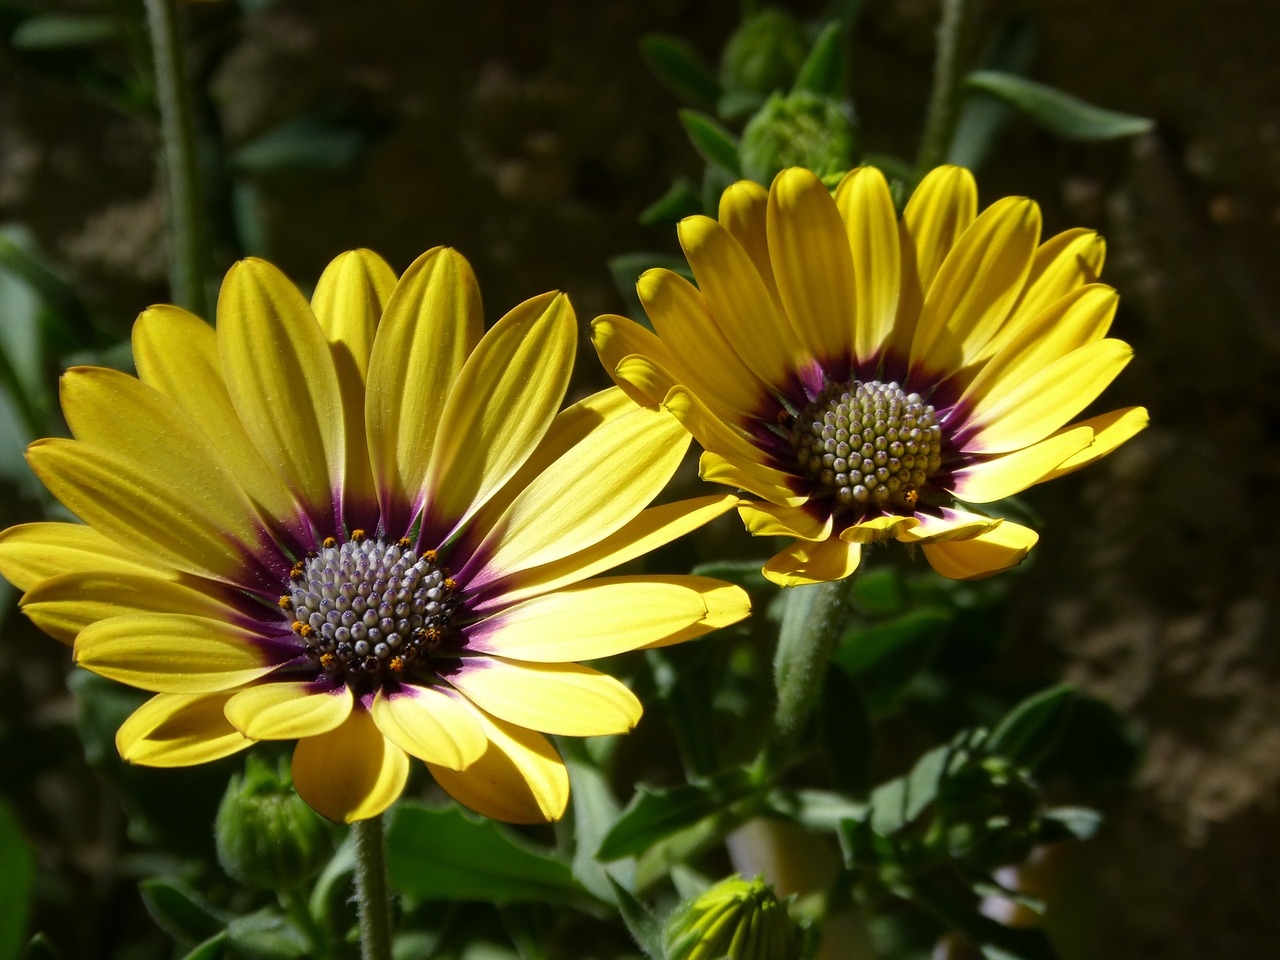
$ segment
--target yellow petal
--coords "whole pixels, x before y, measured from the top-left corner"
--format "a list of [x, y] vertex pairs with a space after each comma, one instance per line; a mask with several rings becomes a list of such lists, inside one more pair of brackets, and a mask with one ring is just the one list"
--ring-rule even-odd
[[768, 213], [768, 242], [781, 301], [797, 338], [828, 370], [841, 371], [848, 368], [854, 354], [854, 282], [853, 263], [844, 223], [826, 186], [810, 171], [793, 167], [776, 175], [770, 191]]
[[543, 733], [576, 736], [593, 736], [628, 732], [638, 721], [642, 712], [641, 704], [626, 686], [610, 676], [574, 663], [545, 664], [516, 661], [494, 656], [462, 659], [447, 680], [478, 707], [498, 718]]
[[1030, 529], [1006, 520], [971, 539], [924, 543], [922, 549], [926, 558], [935, 571], [951, 579], [968, 580], [987, 577], [1021, 563], [1039, 537]]
[[458, 772], [439, 765], [428, 764], [428, 768], [440, 786], [460, 803], [489, 818], [512, 823], [538, 823], [557, 820], [563, 815], [569, 796], [569, 781], [565, 766], [548, 740], [536, 732], [503, 722], [476, 709], [476, 716], [488, 740], [484, 754], [464, 771]]
[[510, 604], [572, 584], [646, 554], [726, 513], [738, 504], [737, 496], [725, 494], [680, 501], [647, 509], [604, 540], [564, 558], [523, 571], [497, 582], [487, 593], [489, 598], [470, 602], [469, 607], [473, 613], [482, 614], [500, 604]]
[[899, 531], [896, 537], [899, 541], [909, 544], [970, 539], [1003, 523], [1000, 518], [990, 518], [963, 509], [943, 507], [940, 515], [917, 514], [918, 525]]
[[768, 291], [745, 251], [726, 229], [710, 218], [695, 215], [680, 222], [678, 229], [680, 242], [717, 325], [736, 353], [763, 383], [778, 390], [790, 385], [796, 371], [806, 369], [812, 364], [812, 358], [796, 337], [789, 323], [778, 314]]
[[172, 614], [130, 614], [99, 621], [85, 628], [76, 639], [74, 653], [77, 664], [106, 677], [153, 692], [194, 694], [226, 691], [262, 677], [290, 658], [288, 647], [282, 643], [271, 643], [238, 626], [196, 616]]
[[1094, 439], [1092, 445], [1064, 461], [1042, 478], [1041, 483], [1073, 472], [1105, 456], [1145, 428], [1149, 422], [1149, 414], [1144, 407], [1129, 407], [1084, 420], [1063, 429], [1060, 433], [1086, 427], [1093, 431]]
[[786, 587], [839, 580], [851, 575], [857, 568], [860, 558], [861, 548], [859, 544], [848, 542], [838, 538], [833, 538], [820, 542], [796, 541], [769, 559], [764, 566], [762, 571], [765, 577], [777, 585]]
[[136, 613], [187, 613], [215, 620], [249, 622], [233, 593], [210, 581], [174, 582], [147, 572], [104, 571], [96, 569], [60, 575], [41, 581], [24, 596], [21, 606], [25, 614], [44, 631], [64, 643], [71, 644], [79, 632], [92, 623], [112, 617]]
[[684, 278], [668, 270], [652, 269], [642, 274], [637, 285], [637, 293], [659, 337], [683, 363], [679, 369], [686, 377], [685, 381], [709, 398], [713, 408], [734, 415], [756, 414], [768, 401], [768, 390], [734, 349], [719, 328], [702, 293]]
[[1008, 197], [990, 206], [957, 240], [926, 291], [911, 349], [911, 368], [935, 373], [949, 372], [970, 363], [977, 356], [1004, 323], [1024, 286], [1039, 236], [1041, 221], [1039, 207], [1029, 199]]
[[636, 399], [641, 405], [650, 406], [662, 400], [672, 387], [682, 382], [681, 378], [651, 356], [631, 355], [622, 359], [614, 368], [615, 380], [629, 388], [626, 392]]
[[768, 456], [756, 446], [754, 442], [733, 426], [724, 422], [709, 409], [700, 396], [683, 386], [677, 386], [669, 390], [662, 405], [695, 437], [705, 450], [713, 452], [741, 464], [755, 464], [768, 467], [764, 462]]
[[1015, 310], [1032, 317], [1063, 296], [1084, 285], [1095, 283], [1100, 275], [1105, 257], [1105, 242], [1096, 232], [1082, 228], [1074, 228], [1058, 234], [1045, 242], [1037, 249], [1027, 283]]
[[527, 600], [494, 614], [464, 630], [467, 650], [531, 662], [559, 663], [600, 658], [639, 648], [701, 621], [708, 611], [699, 593], [678, 583], [622, 578], [609, 581], [596, 581]]
[[350, 689], [345, 686], [333, 686], [326, 682], [272, 682], [255, 685], [234, 694], [227, 703], [225, 713], [228, 720], [247, 737], [256, 740], [295, 739], [319, 735], [334, 729], [345, 722], [353, 707], [353, 699]]
[[854, 543], [873, 543], [888, 539], [896, 538], [901, 539], [904, 534], [912, 530], [920, 524], [920, 520], [915, 517], [889, 516], [880, 516], [861, 521], [842, 530], [840, 534], [840, 539]]
[[177, 573], [162, 566], [150, 563], [84, 524], [55, 522], [34, 522], [11, 527], [0, 532], [0, 574], [21, 591], [29, 591], [42, 581], [65, 574], [93, 571], [104, 573], [148, 574], [164, 579], [173, 579]]
[[699, 463], [699, 477], [705, 481], [723, 484], [749, 492], [779, 506], [796, 507], [809, 502], [808, 494], [800, 491], [800, 482], [792, 475], [753, 463], [734, 461], [709, 451], [701, 455]]
[[834, 195], [843, 222], [853, 263], [856, 358], [863, 363], [871, 362], [882, 353], [892, 331], [898, 307], [901, 268], [897, 217], [887, 183], [881, 171], [874, 167], [859, 167], [845, 176]]
[[669, 646], [702, 636], [708, 632], [726, 627], [745, 619], [751, 612], [751, 601], [746, 591], [735, 585], [712, 578], [687, 575], [672, 575], [657, 577], [651, 576], [644, 578], [650, 582], [659, 582], [681, 586], [699, 592], [706, 610], [702, 619], [696, 623], [646, 644], [644, 649]]
[[742, 247], [750, 258], [776, 306], [781, 307], [771, 259], [767, 231], [767, 211], [770, 193], [757, 182], [744, 180], [735, 182], [723, 191], [719, 202], [717, 219]]
[[307, 527], [301, 507], [281, 478], [262, 456], [238, 417], [222, 376], [217, 335], [209, 324], [180, 308], [166, 305], [152, 307], [140, 315], [132, 331], [132, 348], [140, 379], [178, 406], [182, 414], [203, 431], [217, 453], [218, 461], [234, 478], [263, 519], [298, 539]]
[[483, 755], [487, 746], [487, 738], [475, 716], [476, 712], [454, 691], [441, 688], [426, 687], [406, 683], [392, 695], [381, 689], [373, 701], [371, 712], [374, 722], [389, 741], [408, 754], [429, 763], [455, 770], [465, 769]]
[[365, 384], [378, 323], [396, 284], [396, 274], [383, 259], [371, 251], [362, 249], [343, 253], [332, 261], [321, 274], [311, 301], [311, 306], [329, 347], [341, 392], [345, 441], [345, 463], [341, 488], [343, 521], [349, 528], [373, 528], [377, 518], [376, 492], [370, 464], [365, 421]]
[[467, 571], [469, 581], [478, 587], [488, 580], [562, 558], [601, 542], [631, 520], [660, 492], [680, 464], [690, 438], [677, 421], [661, 411], [638, 407], [604, 423], [528, 483], [498, 520], [475, 553], [483, 559], [483, 570]]
[[450, 248], [436, 247], [421, 256], [406, 270], [390, 298], [373, 344], [364, 414], [372, 465], [386, 530], [398, 536], [407, 529], [422, 502], [429, 463], [442, 425], [450, 392], [483, 334], [483, 313], [478, 284], [467, 260]]
[[781, 506], [771, 503], [743, 502], [737, 508], [746, 529], [752, 536], [784, 536], [813, 541], [825, 540], [832, 535], [833, 517], [829, 511], [816, 509], [812, 504], [798, 507]]
[[183, 767], [214, 761], [235, 753], [251, 745], [253, 741], [245, 737], [226, 720], [222, 710], [229, 695], [223, 692], [208, 695], [158, 694], [133, 712], [118, 729], [115, 740], [119, 754], [126, 762], [153, 767]]
[[[245, 529], [249, 509], [218, 476], [190, 476], [178, 468], [171, 470], [158, 458], [144, 468], [129, 457], [85, 443], [56, 438], [35, 441], [27, 450], [29, 464], [51, 492], [74, 514], [114, 541], [150, 555], [156, 561], [190, 573], [219, 579], [251, 589], [261, 586], [264, 574], [254, 567], [255, 554], [265, 551], [264, 538]], [[240, 535], [251, 540], [237, 540], [237, 528]]]
[[302, 799], [315, 810], [332, 821], [349, 823], [374, 817], [385, 811], [401, 795], [408, 776], [409, 764], [405, 752], [388, 742], [365, 709], [355, 709], [341, 726], [329, 732], [299, 740], [293, 753], [292, 774], [295, 788]]
[[1072, 429], [1058, 432], [1044, 440], [1019, 450], [956, 470], [951, 489], [959, 499], [973, 503], [988, 503], [1018, 493], [1039, 482], [1055, 468], [1071, 457], [1089, 447], [1093, 441], [1093, 432], [1088, 426], [1077, 426]]
[[967, 419], [961, 450], [991, 454], [1008, 452], [1041, 440], [1063, 425], [1096, 398], [1130, 361], [1134, 350], [1126, 343], [1112, 338], [1090, 343], [1068, 354], [1022, 380], [997, 382], [976, 402]]
[[335, 526], [334, 493], [340, 489], [345, 461], [342, 397], [329, 346], [306, 300], [286, 277], [273, 266], [261, 260], [249, 259], [235, 263], [225, 278], [218, 301], [218, 338], [223, 375], [237, 414], [266, 460], [305, 506], [314, 524], [322, 531]]
[[[663, 386], [660, 392], [652, 392], [651, 380], [647, 378], [632, 379], [622, 367], [625, 361], [638, 357], [644, 358], [667, 370], [679, 369], [679, 363], [666, 344], [651, 332], [633, 321], [619, 316], [606, 315], [597, 318], [591, 324], [591, 338], [603, 365], [617, 384], [639, 405], [653, 405], [659, 403], [669, 386]], [[667, 374], [669, 380], [678, 380], [673, 375]]]
[[427, 477], [430, 517], [434, 529], [450, 532], [463, 523], [518, 470], [550, 426], [566, 390], [576, 348], [576, 320], [566, 295], [549, 293], [527, 301], [513, 309], [486, 333], [463, 367], [446, 402]]

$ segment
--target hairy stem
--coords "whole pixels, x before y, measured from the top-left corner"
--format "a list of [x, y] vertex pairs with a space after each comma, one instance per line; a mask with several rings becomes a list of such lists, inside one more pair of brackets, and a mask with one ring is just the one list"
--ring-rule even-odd
[[937, 34], [933, 83], [917, 167], [917, 176], [921, 177], [935, 167], [945, 162], [951, 142], [958, 110], [959, 88], [961, 77], [960, 52], [967, 29], [971, 7], [969, 0], [942, 0], [942, 12]]
[[386, 870], [385, 842], [382, 818], [378, 816], [370, 819], [358, 821], [352, 825], [356, 866], [355, 874], [359, 921], [362, 960], [391, 960], [391, 919]]

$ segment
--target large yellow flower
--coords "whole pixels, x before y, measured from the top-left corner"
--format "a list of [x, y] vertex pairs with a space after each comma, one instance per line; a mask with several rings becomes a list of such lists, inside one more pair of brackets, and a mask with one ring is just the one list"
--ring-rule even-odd
[[524, 302], [484, 333], [479, 292], [467, 261], [439, 247], [420, 257], [399, 279], [377, 255], [361, 250], [340, 256], [324, 271], [310, 305], [282, 274], [264, 261], [245, 260], [229, 271], [218, 301], [218, 330], [174, 306], [143, 312], [132, 332], [138, 378], [103, 368], [74, 368], [62, 378], [62, 408], [75, 439], [44, 439], [30, 446], [29, 463], [47, 486], [84, 523], [33, 523], [0, 534], [0, 572], [24, 591], [23, 609], [43, 630], [74, 646], [75, 661], [96, 673], [157, 693], [121, 726], [116, 743], [127, 761], [156, 766], [191, 765], [223, 757], [259, 740], [296, 740], [292, 776], [302, 798], [331, 819], [351, 821], [378, 815], [402, 793], [412, 756], [424, 760], [440, 785], [461, 802], [493, 818], [527, 823], [560, 817], [569, 795], [566, 769], [544, 733], [578, 736], [625, 732], [641, 715], [641, 704], [621, 682], [576, 662], [688, 639], [745, 617], [749, 603], [740, 588], [696, 576], [619, 576], [582, 581], [694, 528], [738, 502], [728, 494], [645, 509], [676, 469], [688, 441], [680, 424], [663, 412], [637, 408], [614, 387], [559, 412], [575, 353], [576, 321], [566, 296], [549, 293]]
[[1128, 344], [1105, 337], [1116, 307], [1116, 291], [1098, 282], [1104, 243], [1090, 230], [1070, 230], [1040, 243], [1040, 209], [1027, 198], [1006, 198], [976, 216], [976, 187], [967, 170], [945, 166], [926, 176], [898, 220], [884, 176], [874, 168], [855, 169], [832, 195], [813, 174], [797, 168], [781, 172], [769, 189], [741, 181], [722, 194], [718, 221], [697, 215], [681, 222], [678, 233], [698, 287], [665, 269], [648, 270], [639, 280], [639, 295], [657, 335], [624, 317], [604, 316], [592, 325], [597, 352], [617, 382], [642, 404], [660, 404], [677, 416], [704, 447], [701, 475], [761, 497], [738, 508], [750, 533], [794, 538], [764, 566], [765, 576], [782, 585], [832, 581], [856, 569], [862, 544], [889, 538], [920, 545], [931, 566], [950, 578], [986, 576], [1020, 562], [1036, 541], [1036, 533], [1011, 521], [986, 518], [964, 505], [995, 501], [1088, 464], [1130, 438], [1148, 422], [1144, 408], [1128, 408], [1066, 425], [1100, 394], [1132, 357]]

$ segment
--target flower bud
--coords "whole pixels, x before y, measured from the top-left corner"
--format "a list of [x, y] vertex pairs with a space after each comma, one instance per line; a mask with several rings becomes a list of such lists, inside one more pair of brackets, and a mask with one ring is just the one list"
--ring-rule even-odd
[[748, 123], [741, 138], [740, 153], [744, 176], [763, 184], [769, 184], [780, 170], [794, 166], [808, 168], [820, 177], [826, 177], [846, 171], [853, 166], [856, 142], [855, 128], [850, 109], [840, 101], [808, 91], [799, 91], [789, 94], [773, 94]]
[[808, 54], [809, 46], [801, 26], [791, 15], [781, 9], [767, 8], [747, 16], [727, 42], [721, 60], [721, 81], [726, 90], [755, 93], [763, 97], [777, 90], [790, 87]]
[[218, 810], [215, 829], [217, 854], [224, 870], [230, 877], [247, 886], [262, 889], [281, 889], [306, 885], [325, 863], [333, 851], [332, 828], [295, 793], [285, 764], [274, 770], [253, 754], [247, 757], [244, 777], [232, 776]]
[[698, 897], [686, 902], [676, 909], [667, 922], [663, 937], [665, 957], [670, 960], [799, 960], [803, 939], [799, 929], [788, 914], [787, 909], [761, 877], [749, 882], [735, 876], [717, 884]]

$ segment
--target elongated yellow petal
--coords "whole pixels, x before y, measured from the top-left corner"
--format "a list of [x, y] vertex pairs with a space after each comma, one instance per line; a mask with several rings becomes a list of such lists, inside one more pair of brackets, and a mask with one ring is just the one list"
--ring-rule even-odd
[[475, 553], [484, 558], [484, 572], [470, 572], [475, 584], [566, 557], [604, 540], [636, 516], [661, 491], [679, 465], [690, 438], [677, 421], [660, 410], [636, 408], [626, 414], [609, 420], [554, 462], [519, 493]]
[[860, 559], [861, 545], [836, 538], [818, 542], [796, 541], [769, 559], [762, 569], [764, 576], [777, 585], [786, 587], [839, 580], [851, 575], [856, 569]]
[[55, 522], [35, 522], [11, 527], [0, 532], [0, 575], [20, 590], [29, 591], [42, 581], [65, 574], [93, 571], [104, 573], [149, 574], [162, 579], [174, 579], [178, 572], [161, 565], [152, 563], [83, 524]]
[[905, 543], [944, 542], [970, 539], [1003, 523], [1000, 518], [990, 518], [969, 511], [956, 508], [942, 508], [941, 515], [917, 514], [919, 522], [916, 526], [899, 531], [896, 538]]
[[[669, 646], [702, 636], [708, 632], [735, 624], [751, 614], [751, 601], [746, 591], [736, 585], [712, 578], [687, 575], [645, 576], [646, 581], [678, 585], [683, 588], [698, 591], [707, 610], [702, 619], [696, 623], [646, 644], [644, 649]], [[619, 580], [624, 578], [609, 578]]]
[[1095, 399], [1129, 362], [1133, 354], [1132, 348], [1120, 340], [1106, 339], [1090, 343], [1055, 361], [1026, 379], [1015, 382], [998, 381], [975, 404], [969, 416], [968, 437], [961, 448], [967, 451], [992, 454], [1008, 452], [1039, 441], [1063, 425]]
[[615, 380], [629, 386], [628, 393], [638, 398], [642, 405], [649, 406], [655, 402], [651, 399], [657, 396], [657, 403], [661, 401], [673, 386], [682, 383], [681, 378], [650, 355], [633, 354], [622, 359], [614, 369]]
[[637, 293], [662, 343], [669, 346], [673, 355], [684, 359], [688, 382], [727, 410], [739, 415], [756, 413], [767, 398], [767, 389], [737, 353], [719, 328], [702, 293], [687, 280], [672, 271], [656, 268], [642, 274], [637, 285]]
[[[175, 306], [154, 306], [141, 314], [133, 327], [131, 344], [140, 379], [174, 403], [185, 417], [202, 429], [216, 451], [220, 463], [234, 477], [262, 518], [278, 528], [297, 537], [304, 526], [303, 512], [284, 480], [264, 459], [237, 415], [222, 375], [217, 335], [208, 323]], [[176, 442], [165, 436], [163, 455], [171, 454]], [[154, 422], [142, 417], [144, 426], [154, 428]]]
[[1026, 286], [1015, 309], [1019, 313], [1029, 316], [1034, 316], [1065, 295], [1082, 286], [1095, 283], [1100, 275], [1105, 257], [1105, 241], [1094, 231], [1082, 228], [1074, 228], [1058, 234], [1041, 244], [1036, 252]]
[[958, 238], [927, 289], [911, 349], [911, 368], [936, 373], [958, 369], [973, 360], [1002, 326], [1025, 283], [1039, 236], [1041, 221], [1039, 207], [1029, 199], [1012, 197], [994, 203]]
[[286, 277], [273, 266], [261, 260], [247, 259], [234, 265], [225, 278], [218, 301], [218, 337], [223, 375], [237, 414], [266, 460], [305, 506], [314, 523], [322, 530], [335, 526], [334, 494], [340, 487], [345, 461], [342, 395], [329, 346], [306, 300]]
[[664, 385], [660, 392], [654, 392], [648, 379], [632, 379], [620, 369], [624, 361], [637, 355], [650, 359], [660, 367], [670, 370], [679, 369], [679, 363], [667, 345], [652, 332], [624, 317], [608, 315], [596, 318], [591, 325], [591, 337], [601, 361], [615, 382], [639, 405], [651, 405], [659, 403], [669, 387]]
[[570, 587], [516, 604], [485, 619], [465, 630], [468, 650], [529, 662], [558, 663], [602, 658], [642, 647], [701, 621], [708, 611], [699, 593], [676, 583], [665, 583], [642, 579], [605, 581]]
[[267, 674], [289, 658], [287, 646], [269, 643], [240, 627], [197, 616], [170, 614], [130, 614], [99, 621], [83, 629], [75, 641], [74, 653], [77, 664], [109, 678], [153, 692], [195, 694], [230, 690]]
[[569, 780], [565, 766], [548, 740], [540, 734], [502, 721], [475, 709], [476, 716], [488, 741], [484, 754], [464, 771], [457, 772], [443, 766], [428, 764], [428, 768], [440, 786], [460, 803], [489, 818], [512, 823], [538, 823], [557, 820], [563, 815], [569, 796]]
[[787, 385], [797, 370], [806, 369], [812, 364], [812, 357], [796, 337], [791, 325], [778, 314], [768, 290], [745, 251], [726, 229], [709, 217], [693, 216], [681, 221], [678, 229], [680, 242], [717, 325], [736, 353], [764, 384], [777, 388]]
[[830, 512], [813, 508], [781, 506], [770, 503], [744, 502], [737, 509], [746, 529], [754, 536], [787, 536], [810, 541], [826, 540], [832, 534], [833, 518]]
[[863, 544], [879, 542], [888, 539], [901, 539], [904, 534], [918, 526], [920, 522], [916, 517], [890, 516], [880, 516], [867, 519], [841, 530], [840, 539], [850, 542]]
[[326, 733], [299, 740], [293, 754], [292, 775], [295, 788], [305, 802], [331, 821], [349, 823], [374, 817], [385, 811], [402, 793], [409, 771], [408, 759], [403, 750], [387, 741], [365, 709], [355, 709], [342, 725]]
[[610, 676], [574, 663], [543, 664], [517, 661], [495, 656], [465, 658], [447, 680], [481, 709], [502, 720], [544, 733], [575, 736], [591, 736], [624, 733], [633, 728], [642, 714], [641, 704], [626, 686]]
[[249, 543], [236, 539], [236, 527], [246, 539], [247, 507], [220, 478], [170, 473], [160, 459], [148, 465], [156, 472], [146, 472], [129, 457], [82, 442], [49, 438], [32, 443], [27, 454], [32, 469], [67, 508], [110, 539], [150, 554], [155, 560], [181, 570], [253, 588], [259, 584], [252, 561], [254, 552], [266, 549], [256, 531]]
[[680, 501], [647, 509], [604, 540], [564, 558], [520, 572], [495, 584], [488, 598], [469, 604], [473, 613], [482, 614], [499, 605], [510, 604], [572, 584], [641, 556], [694, 530], [727, 512], [738, 504], [737, 496], [725, 494]]
[[826, 186], [810, 171], [793, 167], [777, 174], [770, 191], [767, 222], [768, 244], [780, 298], [797, 340], [828, 369], [840, 371], [853, 359], [855, 334], [853, 263], [844, 224]]
[[[782, 308], [770, 255], [767, 231], [767, 211], [770, 193], [762, 186], [754, 181], [742, 180], [731, 184], [722, 194], [719, 202], [717, 219], [743, 248], [750, 258], [776, 306]], [[658, 330], [661, 335], [666, 338], [665, 332]]]
[[228, 756], [246, 748], [253, 742], [238, 731], [226, 719], [222, 711], [228, 697], [225, 692], [206, 695], [158, 694], [133, 712], [117, 730], [115, 741], [120, 755], [126, 762], [153, 767], [180, 767], [206, 763]]
[[426, 481], [433, 525], [449, 532], [464, 522], [517, 471], [549, 428], [566, 390], [576, 348], [576, 321], [566, 295], [547, 293], [517, 306], [487, 332], [466, 362], [449, 395]]
[[234, 594], [219, 584], [206, 581], [175, 582], [147, 572], [89, 570], [65, 574], [43, 580], [31, 589], [22, 600], [22, 609], [41, 629], [63, 643], [71, 644], [79, 632], [92, 623], [112, 617], [136, 613], [185, 613], [228, 622], [248, 622]]
[[341, 393], [345, 439], [345, 461], [342, 485], [342, 510], [344, 522], [351, 527], [373, 527], [377, 518], [377, 503], [366, 435], [365, 414], [365, 384], [377, 327], [396, 283], [395, 273], [383, 259], [371, 251], [362, 249], [343, 253], [329, 264], [319, 278], [310, 304], [329, 346]]
[[389, 741], [411, 756], [453, 770], [463, 770], [482, 756], [487, 748], [487, 738], [476, 717], [476, 711], [467, 705], [465, 699], [452, 690], [405, 684], [395, 694], [389, 694], [384, 690], [379, 691], [372, 704], [371, 714], [377, 727]]
[[724, 484], [746, 491], [778, 505], [788, 507], [796, 507], [808, 502], [809, 496], [800, 489], [800, 482], [792, 475], [754, 463], [734, 461], [707, 450], [701, 455], [699, 463], [699, 477], [705, 481]]
[[[436, 247], [421, 256], [405, 271], [387, 305], [372, 348], [366, 403], [363, 414], [369, 437], [369, 452], [386, 529], [398, 535], [407, 529], [422, 501], [428, 468], [443, 423], [449, 395], [483, 333], [483, 310], [477, 282], [467, 260], [451, 248]], [[510, 358], [494, 358], [499, 364]]]
[[234, 694], [226, 704], [225, 715], [232, 724], [249, 738], [256, 740], [295, 739], [319, 735], [334, 729], [345, 722], [353, 707], [353, 698], [349, 687], [313, 682], [275, 682], [255, 685]]
[[1039, 538], [1031, 529], [1006, 521], [971, 539], [924, 543], [922, 549], [926, 558], [935, 571], [951, 579], [966, 580], [985, 578], [1021, 563]]
[[834, 195], [844, 225], [853, 266], [855, 305], [855, 354], [860, 362], [867, 363], [880, 355], [889, 340], [898, 308], [901, 271], [897, 215], [884, 175], [876, 167], [859, 167], [845, 176]]
[[1060, 433], [1086, 427], [1093, 431], [1094, 439], [1092, 445], [1067, 459], [1043, 477], [1041, 483], [1071, 473], [1107, 455], [1145, 428], [1149, 422], [1149, 414], [1144, 407], [1131, 407], [1114, 411], [1088, 419], [1064, 428]]
[[1076, 454], [1088, 448], [1093, 441], [1093, 432], [1088, 426], [1077, 426], [1073, 429], [1058, 432], [1042, 441], [1016, 451], [955, 471], [952, 490], [959, 499], [973, 503], [988, 503], [1017, 493], [1039, 482], [1055, 468]]
[[766, 456], [755, 444], [738, 430], [718, 418], [706, 405], [699, 396], [683, 386], [676, 386], [669, 391], [663, 402], [663, 407], [668, 411], [695, 437], [705, 450], [716, 453], [741, 464], [758, 464], [768, 466], [761, 462]]

